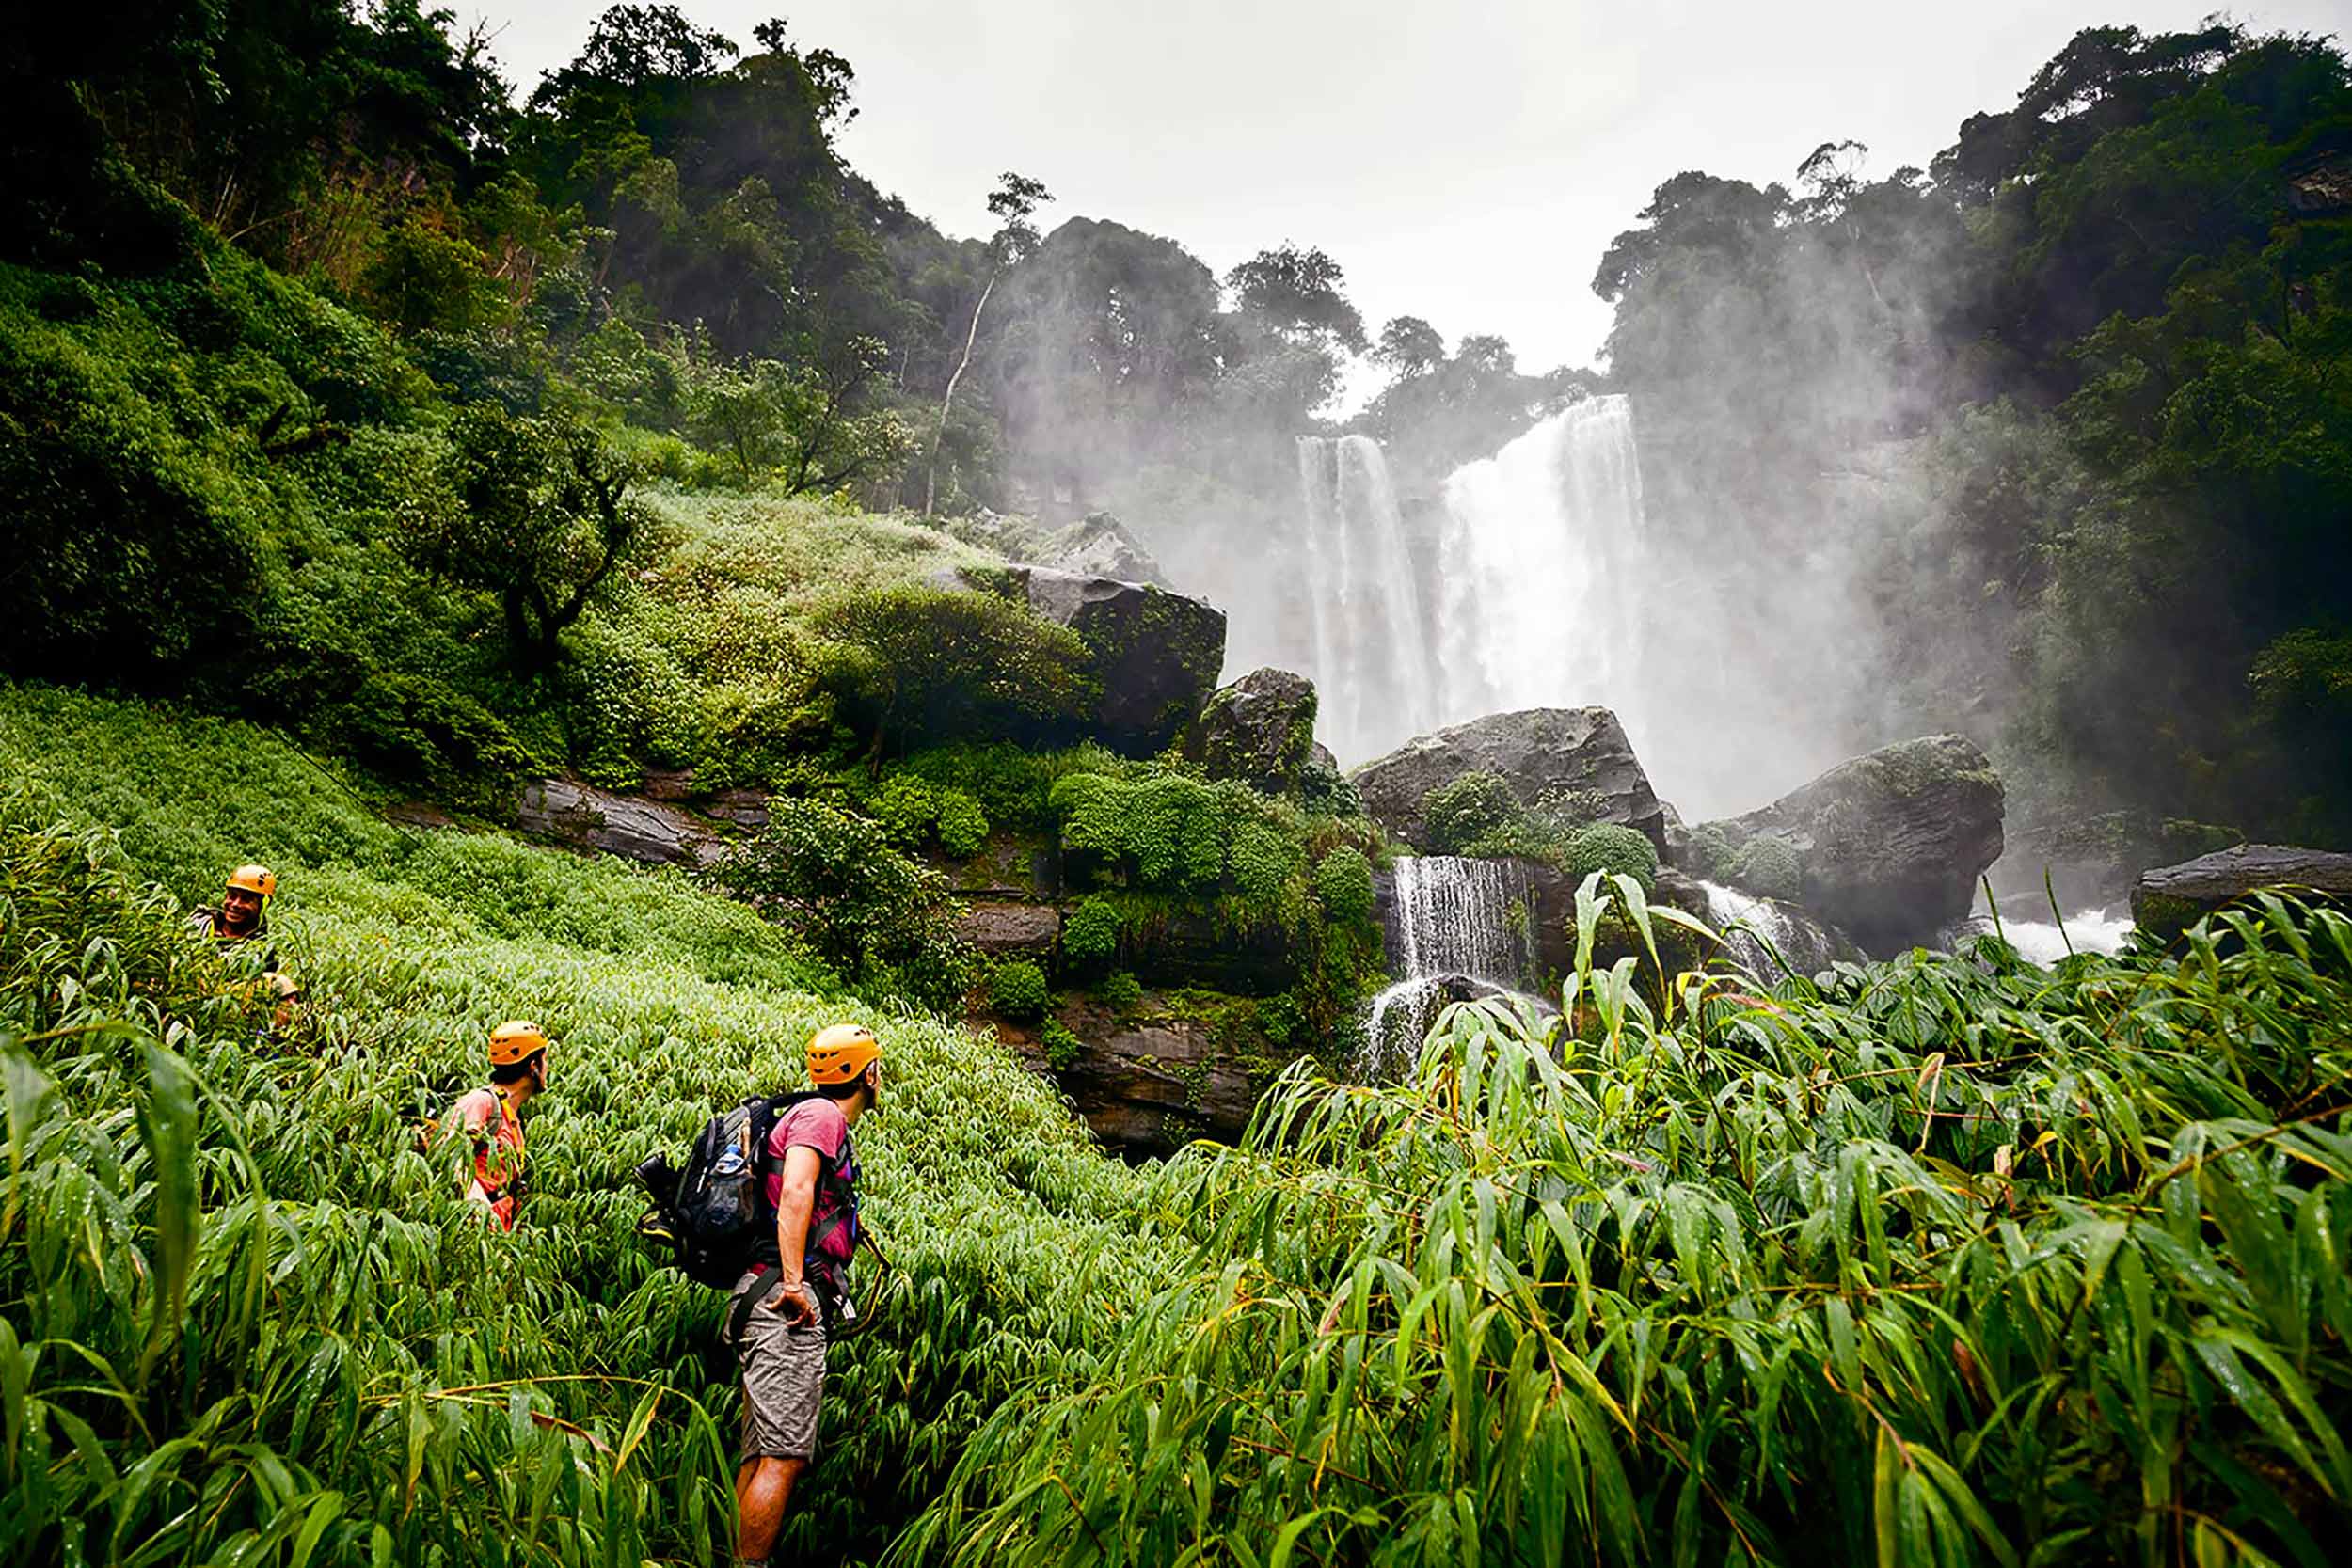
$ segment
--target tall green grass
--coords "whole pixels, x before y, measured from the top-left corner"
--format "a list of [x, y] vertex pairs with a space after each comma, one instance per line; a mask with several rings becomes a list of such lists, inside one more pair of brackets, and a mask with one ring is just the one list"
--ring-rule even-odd
[[[2180, 958], [2076, 958], [2050, 974], [1988, 939], [1961, 958], [1921, 955], [1749, 995], [1692, 976], [1653, 1007], [1633, 990], [1631, 962], [1571, 981], [1572, 1036], [1491, 1003], [1451, 1008], [1402, 1085], [1348, 1086], [1298, 1063], [1262, 1106], [1244, 1148], [1191, 1150], [1159, 1179], [1160, 1222], [1195, 1249], [1187, 1276], [1152, 1301], [1093, 1386], [1007, 1408], [969, 1449], [954, 1487], [901, 1543], [898, 1560], [1001, 1564], [1878, 1563], [2336, 1563], [2352, 1521], [2352, 922], [2272, 896], [2193, 934]], [[1606, 913], [1588, 881], [1582, 936]]]
[[[262, 734], [48, 692], [10, 692], [0, 735], [27, 785], [0, 814], [0, 1068], [8, 1113], [0, 1266], [0, 1554], [8, 1562], [709, 1562], [723, 1555], [732, 1517], [734, 1365], [716, 1338], [722, 1298], [654, 1265], [631, 1234], [642, 1201], [627, 1172], [743, 1094], [796, 1086], [806, 1036], [849, 1005], [799, 987], [808, 968], [743, 911], [677, 881], [472, 834], [396, 832]], [[1136, 1176], [1101, 1155], [1055, 1095], [999, 1049], [931, 1019], [884, 1009], [885, 1101], [860, 1129], [869, 1217], [891, 1259], [875, 1329], [836, 1356], [821, 1455], [786, 1543], [824, 1561], [868, 1557], [939, 1485], [972, 1431], [1020, 1386], [1089, 1377], [1121, 1318], [1166, 1276], [1167, 1249], [1136, 1237]], [[416, 1125], [480, 1076], [485, 1029], [515, 1015], [537, 1017], [558, 1040], [551, 1092], [529, 1110], [532, 1193], [514, 1236], [494, 1235], [464, 1203], [452, 1162], [417, 1151]], [[274, 912], [278, 950], [307, 979], [311, 1004], [284, 1038], [269, 1029], [251, 960], [187, 937], [175, 889], [208, 895], [224, 855], [273, 859], [288, 891]]]

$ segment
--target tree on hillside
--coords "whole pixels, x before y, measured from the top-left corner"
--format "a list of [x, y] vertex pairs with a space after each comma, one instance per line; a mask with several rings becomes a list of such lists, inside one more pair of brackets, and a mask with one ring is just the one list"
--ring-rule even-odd
[[1359, 313], [1345, 296], [1343, 269], [1324, 250], [1289, 243], [1263, 251], [1231, 270], [1226, 280], [1242, 312], [1257, 317], [1291, 340], [1333, 344], [1351, 353], [1362, 353], [1368, 345]]
[[787, 495], [829, 493], [850, 482], [893, 467], [907, 452], [910, 440], [904, 422], [891, 410], [859, 411], [857, 402], [887, 360], [887, 346], [871, 338], [857, 338], [813, 366], [792, 366], [770, 359], [694, 366], [687, 393], [688, 431], [700, 444], [731, 454], [745, 484], [763, 475], [772, 480]]
[[1075, 633], [994, 594], [906, 586], [858, 594], [829, 606], [816, 619], [817, 630], [838, 647], [824, 680], [848, 705], [871, 739], [870, 756], [877, 765], [887, 749], [980, 738], [1064, 737], [1097, 694], [1087, 646]]
[[1446, 356], [1444, 339], [1426, 320], [1412, 316], [1400, 316], [1388, 321], [1371, 353], [1372, 359], [1389, 369], [1393, 378], [1406, 378], [1426, 373], [1443, 362]]
[[934, 515], [940, 451], [958, 386], [970, 365], [984, 309], [1006, 271], [1018, 263], [1038, 248], [1039, 233], [1029, 221], [1041, 204], [1053, 199], [1041, 182], [1007, 170], [986, 202], [1001, 225], [990, 243], [991, 270], [979, 298], [975, 305], [961, 358], [945, 389], [925, 486], [924, 515]]
[[514, 664], [524, 674], [542, 673], [555, 662], [560, 633], [580, 618], [594, 595], [620, 565], [648, 545], [647, 514], [626, 495], [633, 473], [593, 428], [575, 421], [516, 418], [494, 406], [475, 406], [454, 420], [437, 490], [416, 500], [403, 513], [403, 546], [415, 562], [449, 581], [492, 594], [501, 606]]

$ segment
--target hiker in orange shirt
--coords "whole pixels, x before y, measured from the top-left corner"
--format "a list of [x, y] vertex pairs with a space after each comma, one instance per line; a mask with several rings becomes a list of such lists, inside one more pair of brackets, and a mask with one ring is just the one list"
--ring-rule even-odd
[[491, 1033], [487, 1046], [492, 1083], [460, 1097], [443, 1118], [442, 1126], [456, 1125], [466, 1132], [473, 1148], [474, 1173], [466, 1198], [488, 1206], [501, 1229], [512, 1231], [522, 1190], [525, 1141], [520, 1114], [526, 1103], [547, 1086], [548, 1042], [536, 1022], [516, 1021], [503, 1023]]

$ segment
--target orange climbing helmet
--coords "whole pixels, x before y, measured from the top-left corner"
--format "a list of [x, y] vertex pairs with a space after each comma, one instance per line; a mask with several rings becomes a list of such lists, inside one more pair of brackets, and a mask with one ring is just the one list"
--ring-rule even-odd
[[539, 1025], [533, 1022], [511, 1021], [498, 1026], [490, 1033], [487, 1049], [489, 1062], [494, 1068], [516, 1065], [547, 1049], [548, 1043]]
[[867, 1065], [881, 1058], [882, 1052], [872, 1032], [862, 1023], [841, 1022], [822, 1028], [811, 1037], [806, 1051], [808, 1074], [812, 1083], [819, 1085], [850, 1083], [863, 1073]]
[[225, 885], [230, 889], [246, 891], [265, 899], [273, 895], [276, 888], [276, 879], [271, 869], [257, 863], [246, 863], [230, 870]]

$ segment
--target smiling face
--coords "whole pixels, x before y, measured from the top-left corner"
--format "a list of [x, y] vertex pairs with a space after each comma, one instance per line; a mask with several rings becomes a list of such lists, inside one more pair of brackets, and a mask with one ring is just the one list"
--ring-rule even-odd
[[221, 906], [221, 922], [224, 929], [233, 934], [243, 934], [249, 931], [258, 924], [263, 902], [261, 895], [246, 889], [232, 887], [225, 890]]

